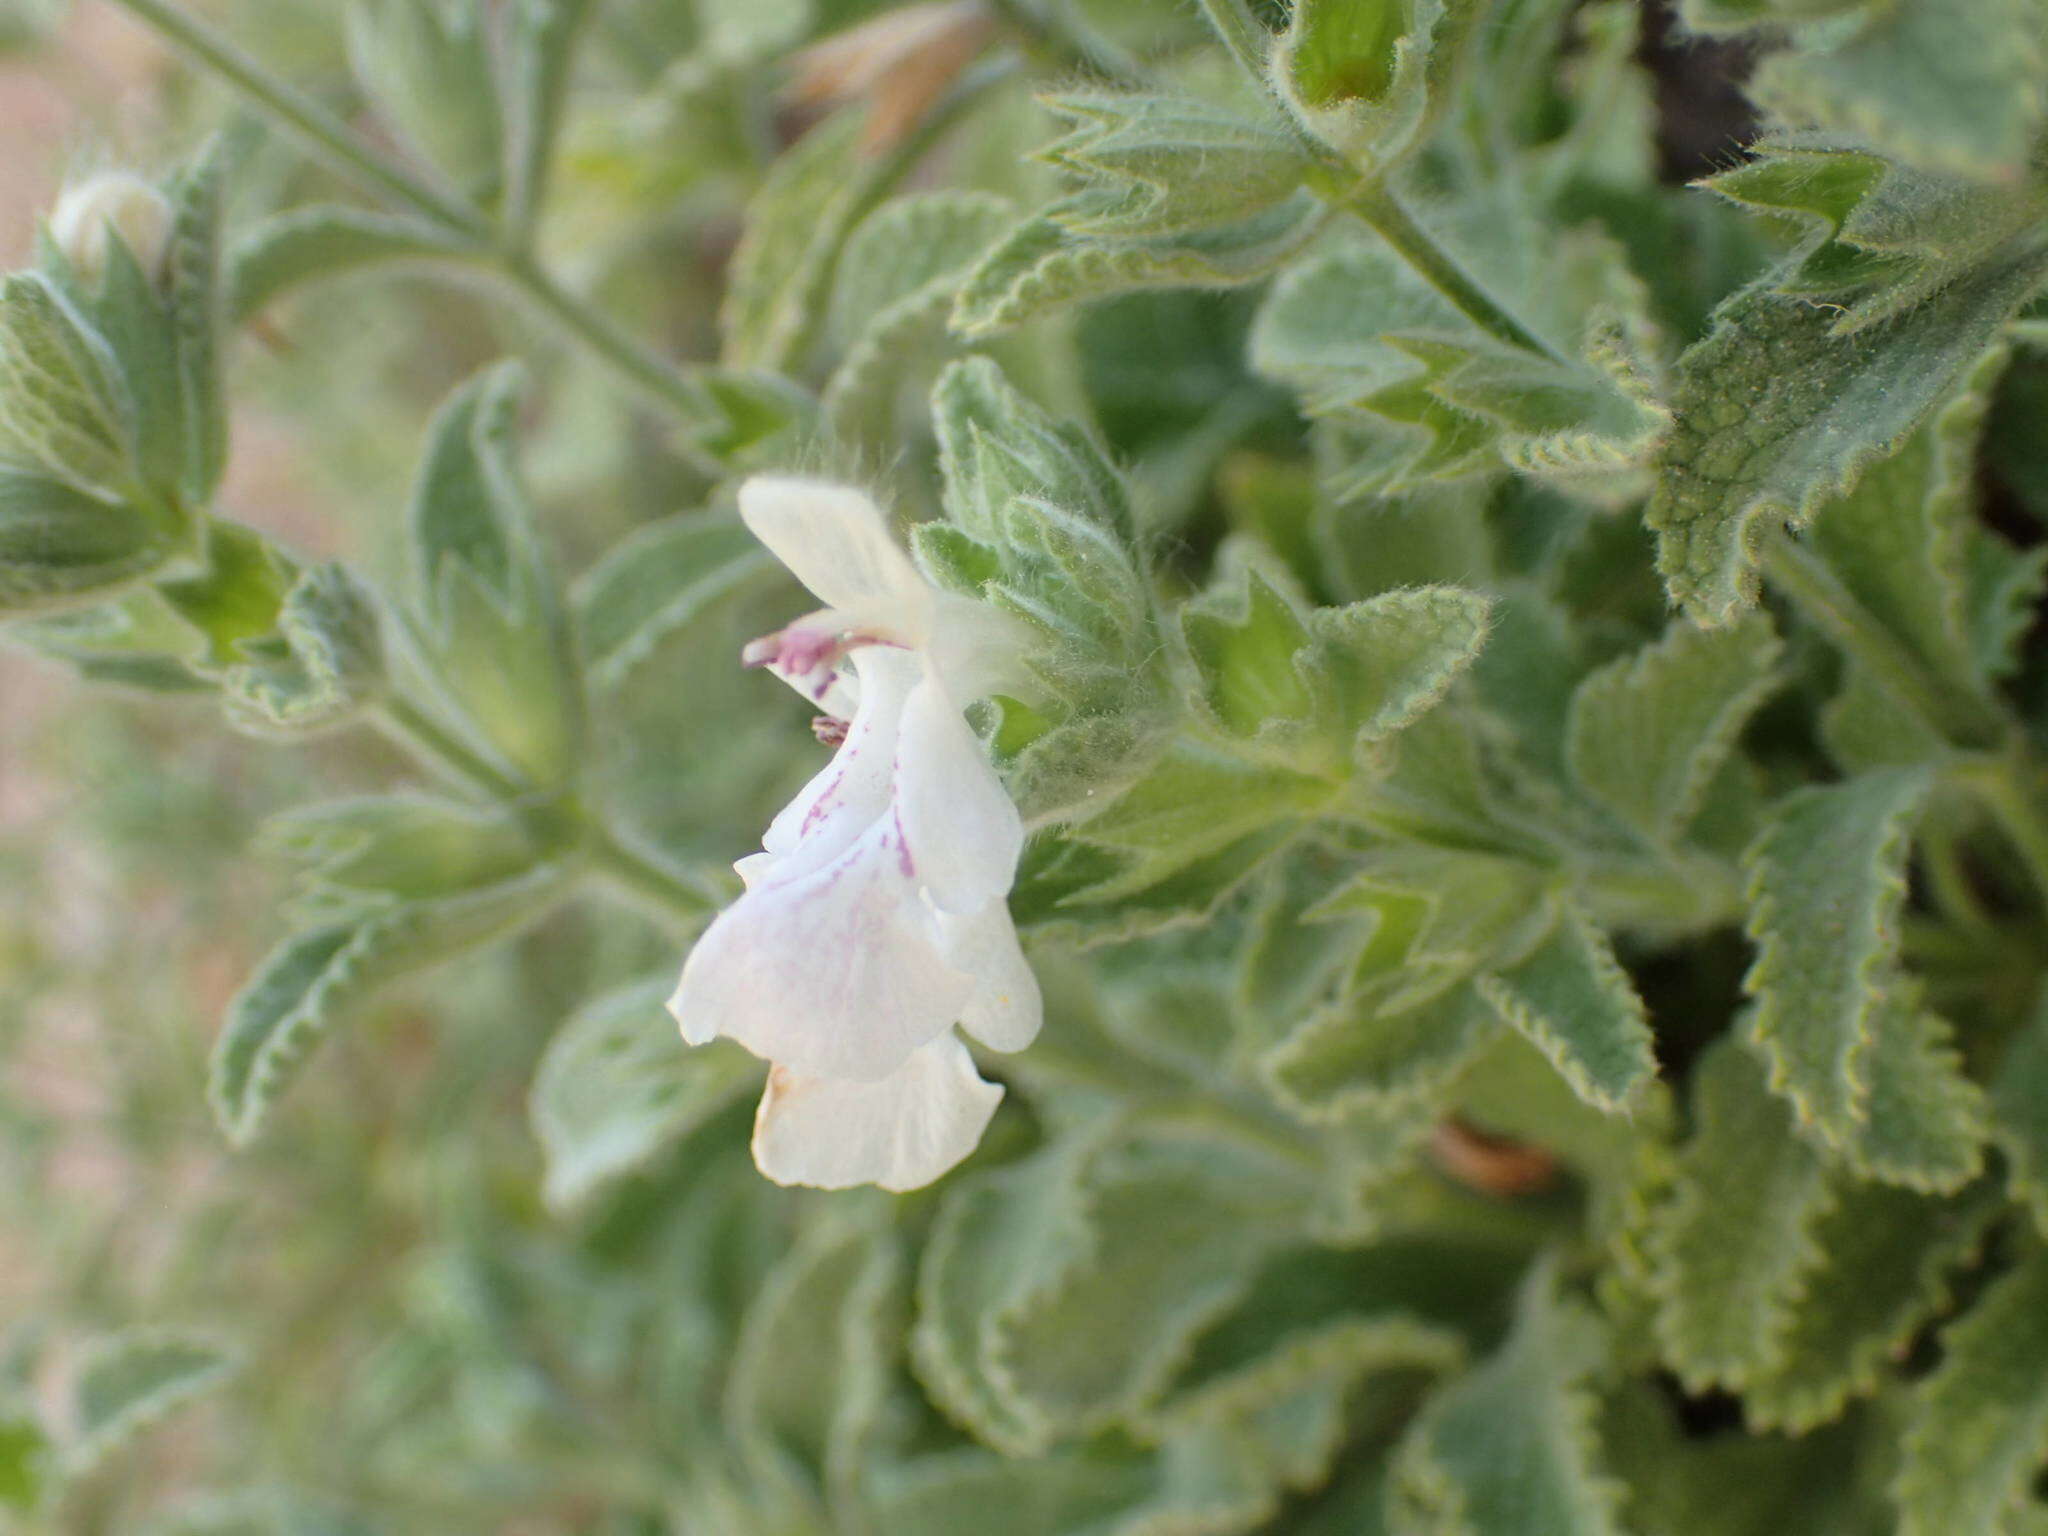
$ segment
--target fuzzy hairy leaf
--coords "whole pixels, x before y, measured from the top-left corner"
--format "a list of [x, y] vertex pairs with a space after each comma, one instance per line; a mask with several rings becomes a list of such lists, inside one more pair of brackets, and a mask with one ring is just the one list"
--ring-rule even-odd
[[1895, 982], [1872, 1016], [1867, 1113], [1835, 1149], [1862, 1175], [1881, 1182], [1924, 1192], [1954, 1192], [1975, 1177], [1982, 1168], [1989, 1123], [1985, 1093], [1965, 1075], [1948, 1023], [1922, 1005], [1917, 988], [1904, 979]]
[[1318, 609], [1308, 617], [1314, 641], [1301, 663], [1336, 729], [1356, 747], [1364, 748], [1402, 731], [1442, 699], [1456, 678], [1470, 666], [1485, 642], [1491, 605], [1485, 596], [1457, 587], [1418, 587], [1385, 593], [1342, 609]]
[[1076, 304], [1154, 288], [1232, 288], [1270, 276], [1306, 246], [1326, 221], [1325, 205], [1309, 193], [1299, 193], [1251, 217], [1175, 235], [1097, 241], [1071, 233], [1071, 224], [1103, 216], [1101, 201], [1082, 195], [1024, 221], [981, 259], [958, 292], [950, 322], [955, 331], [971, 339], [987, 337]]
[[1513, 968], [1479, 979], [1478, 991], [1503, 1019], [1540, 1049], [1581, 1098], [1602, 1112], [1617, 1113], [1628, 1107], [1657, 1075], [1646, 1010], [1605, 935], [1576, 904], [1567, 904], [1549, 938]]
[[394, 795], [319, 802], [287, 811], [266, 824], [263, 837], [272, 848], [298, 861], [303, 871], [302, 907], [308, 913], [329, 916], [370, 911], [409, 901], [425, 901], [496, 886], [528, 873], [550, 849], [543, 827], [514, 808], [503, 805], [484, 806], [417, 795]]
[[[1977, 444], [1994, 388], [2006, 365], [2006, 349], [1994, 346], [1969, 371], [1955, 395], [1894, 455], [1871, 469], [1851, 494], [1828, 506], [1816, 520], [1808, 541], [1861, 611], [1882, 625], [1930, 674], [1960, 693], [1988, 700], [1992, 676], [1976, 637], [1987, 595], [1975, 589], [1972, 566], [2008, 551], [1975, 517]], [[1893, 711], [1913, 709], [1912, 700], [1893, 700]], [[1870, 679], [1882, 686], [1883, 676], [1871, 672]]]
[[1400, 1536], [1621, 1536], [1621, 1489], [1605, 1469], [1596, 1434], [1597, 1405], [1588, 1382], [1603, 1365], [1608, 1346], [1605, 1324], [1580, 1301], [1559, 1295], [1548, 1265], [1537, 1267], [1524, 1286], [1513, 1329], [1501, 1349], [1439, 1392], [1409, 1431], [1396, 1454], [1391, 1525]]
[[581, 654], [590, 680], [599, 688], [615, 687], [660, 648], [663, 642], [729, 597], [741, 594], [780, 568], [748, 531], [734, 523], [686, 513], [651, 524], [615, 544], [574, 586], [571, 596]]
[[1566, 760], [1576, 784], [1653, 847], [1668, 847], [1679, 838], [1747, 721], [1775, 685], [1780, 646], [1766, 617], [1757, 614], [1720, 630], [1704, 631], [1687, 623], [1674, 624], [1658, 642], [1589, 674], [1572, 693], [1566, 728]]
[[1313, 695], [1296, 659], [1310, 642], [1308, 625], [1286, 598], [1254, 567], [1246, 567], [1240, 590], [1189, 603], [1179, 614], [1182, 633], [1201, 680], [1204, 703], [1221, 725], [1240, 738], [1253, 738], [1271, 726], [1300, 720], [1313, 708]]
[[272, 634], [239, 643], [245, 659], [221, 675], [224, 705], [232, 722], [261, 735], [304, 736], [348, 724], [383, 690], [385, 679], [381, 615], [374, 596], [343, 567], [330, 563], [303, 571], [283, 598]]
[[26, 470], [60, 478], [90, 492], [120, 494], [133, 477], [135, 448], [134, 406], [111, 351], [41, 275], [16, 272], [0, 281], [0, 401], [0, 459]]
[[1531, 229], [1527, 238], [1548, 240], [1547, 270], [1523, 272], [1533, 314], [1564, 346], [1552, 356], [1509, 346], [1482, 331], [1383, 246], [1351, 244], [1295, 264], [1273, 285], [1256, 318], [1249, 353], [1259, 373], [1302, 391], [1307, 412], [1363, 433], [1366, 441], [1331, 483], [1342, 499], [1510, 466], [1534, 473], [1613, 470], [1641, 462], [1665, 428], [1664, 408], [1655, 400], [1653, 349], [1643, 293], [1617, 248], [1591, 230], [1539, 237]]
[[417, 153], [470, 195], [489, 203], [502, 193], [504, 121], [487, 13], [474, 5], [440, 0], [351, 0], [346, 18], [350, 65], [381, 113]]
[[572, 774], [577, 758], [583, 700], [557, 581], [538, 540], [533, 514], [513, 460], [513, 433], [523, 372], [509, 363], [486, 372], [459, 389], [435, 415], [408, 511], [408, 549], [413, 600], [439, 683], [459, 712], [515, 771], [542, 785], [558, 784]]
[[1982, 1190], [1951, 1201], [1875, 1185], [1849, 1185], [1811, 1227], [1819, 1262], [1803, 1274], [1774, 1367], [1752, 1375], [1743, 1386], [1744, 1413], [1751, 1427], [1801, 1434], [1840, 1415], [1849, 1401], [1876, 1390], [1888, 1362], [1902, 1357], [1916, 1332], [1948, 1306], [1953, 1273], [1975, 1252], [1996, 1209]]
[[1804, 45], [1778, 52], [1764, 60], [1747, 88], [1757, 103], [1785, 123], [1869, 141], [1901, 160], [2001, 183], [2021, 179], [2048, 106], [2040, 81], [2048, 54], [2048, 18], [2029, 0], [1969, 0], [1953, 3], [1908, 3], [1866, 6], [1855, 26], [1801, 39]]
[[1428, 1000], [1384, 1009], [1370, 1002], [1339, 1004], [1313, 1015], [1264, 1059], [1261, 1069], [1279, 1101], [1307, 1119], [1328, 1121], [1433, 1094], [1471, 1063], [1500, 1025], [1498, 1012], [1475, 987], [1459, 984]]
[[1292, 1175], [1271, 1165], [1266, 1154], [1197, 1125], [1077, 1137], [1024, 1163], [960, 1184], [943, 1209], [919, 1279], [919, 1319], [913, 1341], [918, 1370], [936, 1402], [982, 1438], [1012, 1456], [1040, 1451], [1055, 1439], [1141, 1411], [1166, 1387], [1189, 1341], [1239, 1296], [1257, 1262], [1299, 1212], [1303, 1192]]
[[1845, 1146], [1856, 1138], [1870, 1113], [1878, 1021], [1892, 977], [1912, 825], [1931, 785], [1925, 772], [1881, 769], [1839, 785], [1801, 787], [1779, 803], [1746, 855], [1750, 933], [1758, 954], [1744, 984], [1756, 1001], [1747, 1036], [1769, 1066], [1772, 1085], [1830, 1145]]
[[761, 1076], [758, 1061], [728, 1043], [686, 1048], [664, 1006], [673, 978], [658, 978], [613, 991], [582, 1008], [555, 1033], [536, 1070], [528, 1110], [545, 1159], [544, 1195], [552, 1209], [568, 1210], [614, 1179], [634, 1171], [752, 1090]]
[[233, 1143], [245, 1145], [261, 1131], [271, 1109], [314, 1047], [342, 1015], [394, 978], [491, 941], [543, 915], [566, 889], [561, 870], [545, 867], [517, 881], [438, 901], [404, 904], [369, 917], [332, 922], [292, 936], [272, 951], [233, 1003], [213, 1052], [208, 1092], [218, 1121]]
[[104, 1338], [93, 1345], [80, 1365], [73, 1390], [73, 1441], [67, 1458], [75, 1469], [96, 1465], [133, 1437], [223, 1379], [233, 1369], [233, 1358], [216, 1343], [196, 1336], [163, 1331], [138, 1329]]
[[843, 353], [823, 395], [823, 411], [842, 437], [884, 439], [892, 429], [895, 397], [923, 357], [938, 355], [952, 301], [975, 260], [1005, 232], [1014, 217], [1007, 201], [981, 192], [946, 191], [912, 194], [884, 204], [862, 221], [848, 240], [834, 279], [827, 327]]
[[529, 229], [545, 203], [556, 143], [561, 133], [573, 62], [588, 21], [597, 7], [592, 0], [516, 0], [506, 30], [504, 80], [506, 223], [517, 232]]
[[1815, 1228], [1833, 1201], [1821, 1155], [1795, 1132], [1785, 1103], [1767, 1091], [1758, 1065], [1732, 1041], [1722, 1041], [1701, 1058], [1694, 1070], [1694, 1136], [1679, 1154], [1675, 1187], [1649, 1238], [1658, 1290], [1657, 1335], [1663, 1355], [1692, 1391], [1719, 1385], [1737, 1390], [1780, 1366], [1802, 1280], [1820, 1258]]
[[719, 360], [728, 367], [790, 372], [800, 365], [809, 349], [841, 248], [872, 195], [883, 160], [865, 151], [863, 107], [855, 105], [820, 123], [780, 157], [748, 207], [746, 227], [735, 253], [719, 316], [722, 346]]
[[189, 540], [176, 525], [125, 502], [108, 499], [57, 476], [0, 466], [0, 615], [9, 618], [55, 613], [99, 603], [160, 571], [188, 550]]
[[1082, 240], [1152, 239], [1193, 234], [1211, 227], [1254, 219], [1293, 196], [1309, 164], [1298, 142], [1273, 120], [1258, 121], [1198, 99], [1078, 91], [1047, 98], [1045, 103], [1071, 130], [1044, 152], [1047, 159], [1073, 175], [1096, 195], [1059, 204], [1048, 215]]
[[1894, 1494], [1899, 1508], [1901, 1536], [1944, 1536], [1963, 1531], [1999, 1532], [2027, 1498], [2048, 1453], [2048, 1253], [2033, 1245], [2015, 1268], [1996, 1281], [1964, 1316], [1942, 1333], [1942, 1363], [1912, 1393]]
[[470, 249], [439, 228], [400, 216], [351, 206], [326, 204], [297, 208], [262, 221], [239, 236], [227, 257], [225, 313], [235, 323], [247, 321], [285, 294], [304, 285], [394, 263], [459, 261], [472, 257]]
[[1754, 598], [1761, 548], [1777, 524], [1804, 524], [1823, 503], [1851, 488], [1870, 464], [1899, 449], [1965, 371], [1975, 363], [2048, 269], [2048, 255], [2024, 245], [2005, 252], [1901, 313], [1848, 335], [1836, 334], [1833, 309], [1776, 292], [1769, 276], [1720, 306], [1711, 333], [1679, 359], [1672, 404], [1676, 419], [1658, 466], [1658, 487], [1647, 517], [1659, 536], [1659, 563], [1672, 597], [1704, 622], [1725, 623]]

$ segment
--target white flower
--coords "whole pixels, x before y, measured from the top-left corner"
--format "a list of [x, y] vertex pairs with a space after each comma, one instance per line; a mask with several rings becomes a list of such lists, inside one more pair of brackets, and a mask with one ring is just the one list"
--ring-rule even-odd
[[157, 277], [172, 230], [173, 214], [168, 201], [151, 183], [129, 172], [105, 172], [65, 188], [49, 219], [49, 236], [88, 285], [98, 283], [107, 266], [110, 236], [118, 235], [128, 246], [146, 276]]
[[962, 714], [962, 705], [1002, 685], [1021, 648], [1012, 622], [982, 605], [933, 590], [894, 542], [880, 508], [855, 489], [796, 478], [756, 477], [740, 488], [745, 523], [827, 606], [748, 648], [747, 660], [771, 668], [826, 712], [821, 737], [838, 741], [834, 757], [769, 825], [760, 851], [737, 864], [748, 890], [710, 925], [689, 957], [670, 1007], [691, 1044], [725, 1035], [774, 1064], [756, 1124], [754, 1156], [765, 1174], [781, 1183], [911, 1189], [940, 1176], [976, 1145], [1003, 1090], [980, 1079], [954, 1025], [996, 1050], [1020, 1050], [1038, 1031], [1042, 1001], [1006, 908], [1024, 835], [1019, 817]]

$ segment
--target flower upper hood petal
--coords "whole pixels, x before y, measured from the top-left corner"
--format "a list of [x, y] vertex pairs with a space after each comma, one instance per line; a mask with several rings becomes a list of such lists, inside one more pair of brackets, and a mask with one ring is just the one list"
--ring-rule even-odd
[[871, 498], [856, 488], [801, 477], [756, 475], [739, 487], [739, 512], [748, 529], [821, 601], [858, 622], [885, 615], [900, 638], [915, 645], [926, 637], [934, 594], [895, 539], [885, 515]]

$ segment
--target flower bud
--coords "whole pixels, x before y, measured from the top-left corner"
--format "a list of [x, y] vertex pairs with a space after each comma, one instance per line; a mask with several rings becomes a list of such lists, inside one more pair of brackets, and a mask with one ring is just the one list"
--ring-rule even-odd
[[99, 173], [64, 190], [48, 223], [52, 239], [87, 285], [99, 283], [108, 262], [110, 235], [118, 235], [128, 246], [144, 273], [154, 278], [161, 268], [174, 217], [169, 202], [152, 183], [129, 172]]

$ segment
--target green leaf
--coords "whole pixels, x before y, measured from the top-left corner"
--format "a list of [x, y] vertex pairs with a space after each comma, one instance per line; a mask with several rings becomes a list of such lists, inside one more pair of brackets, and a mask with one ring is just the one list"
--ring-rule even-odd
[[392, 263], [463, 261], [474, 255], [462, 242], [432, 225], [401, 216], [351, 206], [323, 204], [297, 208], [258, 222], [238, 238], [227, 256], [227, 315], [236, 325], [247, 321], [285, 294], [303, 285]]
[[504, 120], [485, 9], [468, 0], [353, 0], [346, 16], [350, 63], [381, 114], [420, 157], [446, 175], [465, 194], [489, 205], [503, 192]]
[[2040, 1233], [2048, 1237], [2048, 994], [2044, 994], [2027, 1023], [2009, 1044], [1995, 1080], [1992, 1102], [1995, 1139], [2006, 1160], [2008, 1182], [2013, 1196], [2029, 1210]]
[[1334, 787], [1325, 779], [1183, 743], [1156, 762], [1143, 777], [1117, 794], [1102, 809], [1067, 829], [1068, 838], [1135, 855], [1116, 875], [1086, 889], [1089, 899], [1104, 900], [1132, 894], [1247, 836], [1277, 825], [1291, 825], [1330, 802]]
[[1307, 680], [1295, 660], [1311, 639], [1307, 624], [1291, 603], [1253, 566], [1245, 567], [1238, 589], [1188, 603], [1179, 614], [1182, 632], [1201, 681], [1204, 702], [1215, 719], [1236, 737], [1252, 738], [1280, 723], [1301, 721], [1315, 703]]
[[866, 1235], [856, 1226], [825, 1224], [814, 1228], [771, 1270], [745, 1315], [720, 1416], [722, 1428], [741, 1437], [743, 1451], [761, 1465], [784, 1466], [792, 1456], [824, 1495], [827, 1508], [846, 1508], [856, 1501], [869, 1467], [870, 1449], [895, 1381], [888, 1341], [900, 1327], [900, 1256], [889, 1237]]
[[158, 466], [144, 465], [160, 483], [175, 485], [191, 507], [204, 507], [212, 500], [227, 466], [229, 428], [221, 356], [224, 317], [221, 248], [223, 189], [230, 152], [227, 138], [217, 138], [172, 187], [173, 224], [165, 258], [168, 312], [174, 340], [181, 435], [177, 460]]
[[545, 1158], [544, 1194], [551, 1209], [567, 1210], [614, 1180], [641, 1167], [754, 1089], [760, 1075], [759, 1063], [728, 1042], [687, 1049], [663, 1004], [673, 979], [663, 978], [619, 989], [583, 1007], [556, 1032], [540, 1062], [533, 1083], [529, 1114]]
[[1821, 1155], [1794, 1131], [1785, 1102], [1767, 1091], [1758, 1065], [1732, 1041], [1722, 1040], [1701, 1057], [1693, 1071], [1693, 1137], [1679, 1154], [1675, 1187], [1649, 1238], [1658, 1293], [1657, 1336], [1665, 1359], [1693, 1392], [1720, 1385], [1737, 1390], [1780, 1367], [1803, 1278], [1825, 1257], [1818, 1246], [1817, 1225], [1834, 1202]]
[[1771, 1085], [1828, 1144], [1844, 1148], [1857, 1139], [1870, 1115], [1878, 1025], [1896, 959], [1898, 914], [1904, 900], [1912, 824], [1929, 790], [1930, 778], [1919, 770], [1879, 770], [1839, 785], [1803, 787], [1781, 800], [1747, 853], [1749, 931], [1758, 953], [1744, 984], [1755, 1000], [1747, 1038], [1770, 1068]]
[[370, 591], [338, 564], [328, 563], [301, 572], [278, 610], [274, 633], [239, 643], [246, 660], [227, 669], [220, 679], [229, 720], [254, 733], [298, 737], [333, 729], [352, 722], [386, 687], [381, 614]]
[[1897, 451], [1994, 340], [2003, 324], [2039, 283], [2048, 259], [2027, 244], [2003, 252], [1885, 323], [1838, 335], [1833, 309], [1774, 291], [1775, 273], [1726, 301], [1717, 311], [1712, 332], [1680, 358], [1672, 404], [1676, 420], [1658, 467], [1658, 486], [1647, 517], [1659, 536], [1659, 563], [1673, 599], [1705, 622], [1723, 623], [1754, 598], [1760, 550], [1776, 524], [1804, 524], [1822, 504], [1852, 488], [1870, 464]]
[[94, 1466], [129, 1440], [226, 1377], [233, 1368], [232, 1358], [218, 1345], [193, 1335], [137, 1328], [99, 1341], [83, 1356], [73, 1388], [74, 1439], [68, 1458], [75, 1469]]
[[405, 904], [366, 918], [337, 921], [297, 934], [274, 949], [233, 1003], [212, 1055], [209, 1092], [217, 1120], [235, 1145], [246, 1145], [261, 1131], [273, 1106], [318, 1041], [341, 1016], [390, 980], [490, 942], [538, 918], [553, 906], [566, 888], [562, 870], [543, 868], [520, 880], [437, 901]]
[[1801, 1434], [1838, 1416], [1852, 1399], [1876, 1390], [1889, 1363], [1904, 1357], [1916, 1333], [1950, 1304], [1952, 1273], [1974, 1254], [1997, 1207], [1980, 1191], [1959, 1200], [1943, 1200], [1875, 1185], [1850, 1185], [1811, 1228], [1819, 1263], [1804, 1274], [1780, 1343], [1777, 1366], [1752, 1376], [1743, 1387], [1745, 1417], [1752, 1427]]
[[1986, 1095], [1964, 1072], [1947, 1023], [1922, 1005], [1917, 987], [1902, 977], [1887, 993], [1871, 1022], [1870, 1079], [1867, 1115], [1836, 1149], [1862, 1175], [1881, 1182], [1924, 1192], [1953, 1192], [1972, 1180], [1982, 1169], [1989, 1124]]
[[1192, 1121], [1076, 1139], [1023, 1164], [962, 1183], [946, 1203], [921, 1274], [914, 1358], [938, 1404], [1008, 1455], [1032, 1454], [1053, 1439], [1139, 1414], [1164, 1390], [1190, 1339], [1240, 1296], [1257, 1262], [1302, 1210], [1298, 1176], [1229, 1132]]
[[[1477, 327], [1382, 245], [1349, 244], [1296, 264], [1272, 286], [1253, 326], [1250, 358], [1259, 373], [1300, 390], [1306, 412], [1367, 433], [1371, 446], [1332, 478], [1340, 499], [1510, 466], [1536, 473], [1611, 470], [1642, 462], [1667, 423], [1654, 394], [1654, 352], [1644, 293], [1618, 249], [1589, 227], [1565, 237], [1529, 226], [1522, 235], [1527, 242], [1544, 241], [1545, 258], [1513, 276], [1531, 322], [1566, 340], [1565, 355], [1543, 356], [1497, 341]], [[1495, 238], [1513, 240], [1513, 227]]]
[[1304, 191], [1250, 218], [1176, 235], [1099, 241], [1071, 233], [1070, 222], [1101, 216], [1101, 204], [1085, 197], [1068, 200], [1024, 221], [982, 258], [960, 289], [949, 322], [958, 334], [979, 340], [1073, 305], [1140, 291], [1164, 288], [1229, 288], [1253, 282], [1275, 273], [1322, 229], [1328, 213], [1320, 201]]
[[972, 264], [1006, 231], [1013, 217], [1009, 203], [986, 193], [950, 190], [911, 194], [885, 203], [861, 222], [847, 242], [834, 279], [828, 328], [843, 354], [824, 391], [823, 408], [837, 435], [856, 440], [882, 441], [894, 430], [896, 397], [919, 372], [921, 361], [941, 355], [948, 312]]
[[1950, 1536], [1953, 1532], [2000, 1531], [2030, 1495], [2033, 1482], [2048, 1457], [2048, 1254], [2032, 1245], [2016, 1267], [1996, 1281], [1962, 1318], [1942, 1333], [1942, 1363], [1912, 1394], [1895, 1492], [1902, 1536]]
[[1978, 268], [2008, 259], [2023, 246], [2044, 211], [2041, 195], [2031, 189], [1979, 183], [1914, 168], [1856, 146], [1819, 143], [1804, 135], [1764, 140], [1755, 159], [1704, 182], [1706, 187], [1803, 235], [1791, 255], [1764, 279], [1781, 293], [1825, 304], [1832, 316], [1831, 334], [1848, 335], [1904, 311]]
[[504, 365], [480, 375], [455, 393], [435, 416], [407, 515], [413, 598], [438, 680], [460, 712], [514, 769], [541, 785], [559, 784], [573, 775], [580, 745], [582, 700], [569, 631], [555, 577], [540, 545], [531, 508], [512, 459], [512, 436], [522, 375], [516, 365]]
[[298, 861], [304, 869], [301, 903], [306, 914], [330, 917], [475, 891], [525, 876], [551, 849], [535, 819], [505, 804], [483, 806], [413, 795], [333, 800], [286, 811], [265, 824], [263, 836], [268, 846]]
[[191, 630], [198, 643], [187, 661], [200, 674], [216, 678], [252, 659], [249, 647], [274, 639], [286, 597], [298, 576], [291, 559], [258, 530], [216, 518], [204, 523], [203, 566], [197, 573], [158, 581], [157, 590], [165, 603]]
[[0, 461], [62, 479], [86, 491], [119, 495], [132, 483], [136, 445], [134, 407], [112, 352], [39, 274], [16, 272], [0, 282]]
[[1135, 523], [1122, 482], [1098, 445], [1079, 424], [1053, 416], [1014, 388], [992, 360], [976, 357], [950, 365], [935, 385], [932, 407], [948, 516], [971, 536], [993, 545], [1000, 540], [1015, 502], [1040, 502], [1088, 516], [1126, 546], [1135, 540]]
[[1656, 1062], [1645, 1008], [1601, 929], [1575, 904], [1567, 904], [1549, 938], [1518, 965], [1478, 981], [1479, 992], [1501, 1017], [1542, 1051], [1581, 1098], [1604, 1113], [1620, 1113], [1656, 1078]]
[[574, 586], [572, 600], [581, 651], [590, 681], [599, 688], [616, 687], [669, 639], [726, 600], [748, 590], [779, 568], [743, 526], [688, 512], [653, 523], [617, 542]]
[[1482, 595], [1457, 587], [1421, 587], [1391, 591], [1341, 609], [1318, 609], [1308, 617], [1314, 643], [1302, 662], [1328, 718], [1353, 749], [1362, 749], [1402, 731], [1438, 703], [1485, 643], [1491, 603]]
[[1510, 1337], [1494, 1355], [1438, 1392], [1404, 1438], [1395, 1459], [1391, 1525], [1402, 1536], [1621, 1536], [1622, 1487], [1606, 1471], [1596, 1433], [1597, 1405], [1589, 1384], [1607, 1361], [1607, 1327], [1587, 1306], [1557, 1293], [1551, 1265], [1537, 1266], [1525, 1284]]
[[1566, 759], [1577, 786], [1653, 847], [1671, 847], [1698, 810], [1709, 783], [1727, 760], [1745, 723], [1776, 685], [1780, 647], [1767, 617], [1756, 615], [1720, 630], [1704, 631], [1686, 623], [1673, 624], [1661, 640], [1588, 675], [1572, 694], [1566, 728]]
[[188, 551], [189, 539], [178, 527], [133, 505], [103, 498], [62, 479], [31, 470], [0, 467], [0, 617], [12, 618], [57, 612], [100, 603], [156, 573]]
[[1429, 1098], [1458, 1076], [1477, 1056], [1500, 1025], [1496, 1011], [1474, 987], [1461, 983], [1421, 1001], [1387, 1006], [1374, 999], [1339, 1004], [1319, 1011], [1264, 1058], [1260, 1069], [1277, 1099], [1292, 1111], [1315, 1122], [1332, 1122], [1360, 1113], [1375, 1113], [1404, 1101]]
[[574, 58], [594, 6], [591, 0], [517, 0], [507, 24], [504, 96], [506, 221], [515, 234], [530, 232], [545, 203], [556, 144], [560, 136]]
[[1153, 239], [1187, 235], [1256, 218], [1289, 199], [1299, 187], [1310, 164], [1299, 143], [1276, 122], [1253, 120], [1199, 99], [1089, 91], [1041, 98], [1070, 131], [1045, 151], [1046, 160], [1072, 174], [1088, 194], [1055, 205], [1047, 214], [1081, 240]]
[[780, 156], [748, 205], [745, 230], [733, 255], [719, 318], [724, 366], [794, 373], [806, 359], [843, 244], [873, 197], [888, 157], [871, 154], [864, 141], [866, 107], [856, 103], [816, 126]]
[[57, 1452], [39, 1420], [26, 1407], [10, 1403], [0, 1406], [0, 1510], [26, 1516], [38, 1508], [56, 1482]]
[[2048, 106], [2040, 83], [2048, 58], [2043, 15], [2029, 0], [1972, 0], [1958, 4], [1868, 5], [1854, 26], [1810, 29], [1797, 47], [1773, 53], [1761, 62], [1747, 89], [1760, 106], [1787, 123], [1868, 141], [1901, 160], [2008, 185], [2023, 179]]

